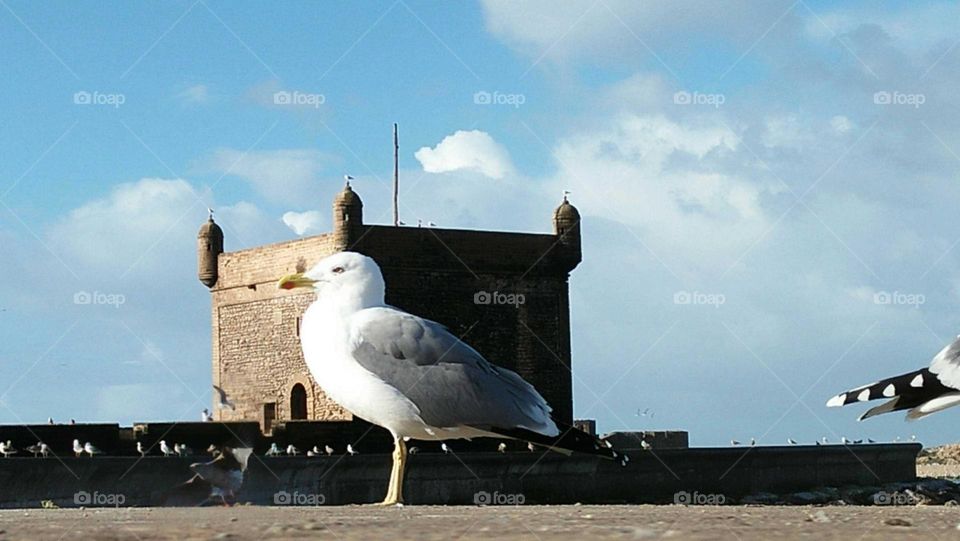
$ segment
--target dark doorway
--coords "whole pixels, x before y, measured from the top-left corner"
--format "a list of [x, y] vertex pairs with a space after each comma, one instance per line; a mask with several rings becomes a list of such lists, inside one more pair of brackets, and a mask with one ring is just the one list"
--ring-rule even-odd
[[298, 383], [292, 387], [290, 398], [290, 414], [292, 420], [305, 420], [308, 418], [307, 411], [307, 396], [306, 391], [303, 385]]

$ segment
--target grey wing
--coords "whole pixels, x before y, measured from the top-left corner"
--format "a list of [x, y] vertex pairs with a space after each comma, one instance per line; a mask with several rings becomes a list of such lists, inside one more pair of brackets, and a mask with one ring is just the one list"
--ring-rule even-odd
[[956, 389], [960, 389], [960, 335], [953, 342], [945, 347], [935, 356], [930, 365], [929, 369], [931, 373], [935, 374], [943, 385]]
[[520, 427], [547, 435], [554, 435], [559, 432], [550, 417], [551, 408], [535, 388], [514, 372], [489, 363], [477, 351], [454, 336], [443, 325], [388, 307], [367, 309], [356, 314], [352, 323], [353, 358], [366, 369], [398, 390], [416, 405], [424, 422], [431, 426], [444, 428], [462, 426], [512, 428]]

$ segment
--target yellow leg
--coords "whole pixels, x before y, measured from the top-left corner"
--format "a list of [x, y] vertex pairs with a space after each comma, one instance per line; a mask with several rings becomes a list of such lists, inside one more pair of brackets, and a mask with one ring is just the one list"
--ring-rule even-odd
[[395, 439], [395, 448], [392, 456], [393, 462], [388, 490], [386, 496], [381, 505], [393, 505], [403, 503], [403, 484], [405, 469], [405, 464], [407, 457], [407, 451], [406, 444], [400, 436]]

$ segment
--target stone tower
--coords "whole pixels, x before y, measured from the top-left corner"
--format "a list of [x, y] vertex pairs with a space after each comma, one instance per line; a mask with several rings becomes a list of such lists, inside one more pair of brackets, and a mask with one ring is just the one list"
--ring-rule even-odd
[[352, 189], [348, 181], [342, 191], [338, 193], [334, 200], [332, 217], [334, 242], [337, 251], [351, 250], [363, 235], [363, 205], [361, 199]]
[[218, 262], [219, 256], [223, 251], [223, 244], [224, 238], [222, 229], [214, 222], [212, 210], [207, 222], [203, 224], [199, 230], [197, 238], [198, 268], [198, 279], [206, 286], [212, 288], [218, 280]]
[[565, 194], [562, 204], [554, 210], [553, 221], [554, 234], [558, 237], [557, 244], [557, 257], [572, 269], [582, 261], [580, 215], [576, 208], [570, 204]]

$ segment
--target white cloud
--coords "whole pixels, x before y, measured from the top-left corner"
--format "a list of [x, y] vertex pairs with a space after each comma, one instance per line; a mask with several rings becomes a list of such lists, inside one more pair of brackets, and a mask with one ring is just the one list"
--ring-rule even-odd
[[[634, 0], [607, 0], [601, 3], [590, 0], [572, 0], [561, 2], [538, 0], [519, 2], [508, 0], [483, 0], [481, 4], [487, 29], [494, 35], [533, 58], [540, 60], [561, 61], [570, 58], [589, 58], [601, 61], [634, 61], [647, 55], [636, 53], [649, 47], [656, 51], [678, 46], [676, 36], [683, 32], [698, 32], [700, 36], [721, 37], [736, 40], [741, 46], [756, 41], [762, 33], [786, 13], [792, 2], [777, 0], [759, 3], [742, 0], [719, 2], [708, 0], [677, 0], [670, 2], [638, 2]], [[777, 31], [782, 33], [791, 20], [787, 17], [779, 21]]]
[[706, 123], [700, 126], [681, 124], [662, 116], [642, 116], [626, 114], [611, 120], [610, 127], [580, 133], [562, 140], [553, 152], [560, 167], [552, 182], [555, 190], [572, 189], [578, 205], [587, 212], [642, 228], [646, 242], [665, 258], [681, 258], [686, 266], [707, 266], [728, 265], [769, 226], [761, 197], [769, 191], [765, 184], [750, 177], [750, 165], [743, 164], [744, 156], [737, 152], [739, 138], [724, 125]]
[[299, 212], [289, 211], [283, 214], [282, 219], [283, 223], [288, 227], [296, 234], [301, 236], [307, 234], [320, 232], [322, 230], [323, 216], [319, 211], [313, 210], [311, 211]]
[[198, 84], [186, 88], [179, 92], [176, 97], [186, 103], [195, 104], [200, 104], [208, 102], [210, 98], [209, 90], [206, 84]]
[[258, 193], [270, 201], [284, 203], [301, 203], [317, 191], [317, 181], [324, 157], [320, 152], [308, 149], [287, 149], [267, 151], [242, 151], [234, 149], [220, 149], [215, 151], [208, 161], [210, 168], [224, 175], [242, 178], [251, 184]]
[[414, 154], [425, 171], [431, 173], [442, 173], [461, 170], [475, 170], [492, 179], [501, 179], [515, 170], [506, 149], [485, 132], [476, 130], [468, 131], [460, 130], [446, 137], [435, 148], [423, 147]]

